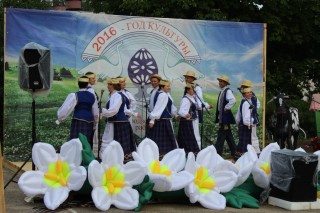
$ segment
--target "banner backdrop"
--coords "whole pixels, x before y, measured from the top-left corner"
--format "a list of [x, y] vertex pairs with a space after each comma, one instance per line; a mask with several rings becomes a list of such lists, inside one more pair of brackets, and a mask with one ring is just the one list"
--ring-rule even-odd
[[[5, 72], [5, 116], [4, 120], [5, 138], [4, 150], [6, 155], [22, 155], [18, 148], [22, 144], [27, 145], [30, 137], [30, 113], [31, 99], [27, 92], [23, 91], [17, 86], [19, 52], [27, 43], [34, 42], [48, 48], [51, 52], [52, 62], [54, 70], [54, 81], [49, 96], [37, 98], [37, 139], [59, 145], [68, 139], [70, 119], [58, 127], [54, 124], [57, 110], [62, 104], [68, 93], [77, 91], [77, 83], [76, 78], [88, 71], [96, 73], [98, 77], [98, 82], [95, 86], [96, 93], [100, 96], [102, 91], [106, 89], [105, 79], [120, 76], [127, 77], [127, 89], [136, 97], [138, 104], [137, 111], [144, 116], [142, 120], [133, 118], [133, 129], [138, 138], [144, 138], [145, 121], [146, 115], [145, 106], [150, 96], [151, 86], [149, 76], [156, 73], [172, 82], [171, 93], [174, 99], [174, 104], [179, 107], [185, 83], [183, 75], [189, 70], [196, 71], [197, 82], [202, 88], [206, 102], [215, 106], [219, 90], [217, 78], [222, 75], [230, 76], [230, 86], [237, 98], [237, 105], [232, 109], [235, 114], [241, 97], [237, 89], [242, 79], [250, 79], [254, 84], [254, 90], [261, 102], [263, 98], [265, 44], [264, 39], [265, 25], [261, 23], [247, 23], [140, 17], [136, 17], [64, 11], [48, 11], [6, 8], [6, 16], [5, 27], [6, 31], [5, 52], [6, 67]], [[208, 143], [215, 143], [216, 128], [213, 122], [215, 109], [206, 114], [204, 126], [208, 129], [205, 137]], [[108, 97], [107, 91], [102, 98], [102, 103], [104, 107]], [[105, 126], [103, 121], [101, 129]]]

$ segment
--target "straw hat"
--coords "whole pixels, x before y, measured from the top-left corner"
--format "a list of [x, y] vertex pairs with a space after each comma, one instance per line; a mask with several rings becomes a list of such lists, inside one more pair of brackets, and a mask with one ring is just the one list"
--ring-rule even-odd
[[217, 80], [221, 80], [227, 82], [228, 85], [230, 85], [229, 78], [228, 76], [224, 75], [221, 76], [217, 78]]
[[187, 71], [185, 75], [183, 75], [184, 77], [188, 76], [189, 77], [193, 77], [196, 81], [197, 78], [195, 76], [195, 72], [193, 71]]
[[186, 88], [195, 88], [196, 86], [196, 84], [194, 83], [187, 83], [185, 87]]
[[160, 83], [160, 85], [169, 86], [170, 86], [170, 81], [166, 80], [161, 80]]
[[253, 85], [251, 81], [246, 79], [244, 80], [243, 80], [240, 86], [241, 88], [241, 86], [252, 87]]
[[89, 78], [86, 76], [80, 76], [82, 77], [78, 78], [78, 82], [89, 82]]
[[112, 78], [107, 80], [107, 84], [119, 84], [120, 83], [118, 78]]
[[158, 74], [154, 74], [150, 76], [149, 79], [150, 80], [153, 78], [157, 78], [160, 82], [162, 79], [162, 77]]
[[87, 76], [89, 78], [95, 78], [96, 76], [96, 74], [95, 73], [92, 73], [84, 75]]
[[126, 77], [120, 77], [116, 78], [119, 80], [119, 84], [121, 81], [126, 81]]
[[247, 87], [247, 88], [242, 89], [242, 93], [245, 93], [252, 92], [252, 88], [251, 87]]

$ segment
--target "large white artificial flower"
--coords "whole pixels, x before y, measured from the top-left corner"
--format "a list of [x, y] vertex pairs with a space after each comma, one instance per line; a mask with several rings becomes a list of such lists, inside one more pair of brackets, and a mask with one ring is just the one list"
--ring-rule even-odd
[[32, 158], [35, 165], [39, 170], [37, 171], [27, 171], [19, 178], [18, 184], [21, 190], [28, 196], [32, 196], [44, 194], [44, 203], [47, 208], [53, 210], [55, 209], [68, 198], [69, 193], [71, 190], [76, 191], [80, 190], [86, 179], [87, 173], [84, 167], [80, 165], [82, 161], [82, 145], [79, 139], [72, 139], [61, 146], [60, 154], [57, 154], [53, 146], [49, 144], [40, 142], [34, 144], [32, 151]]
[[271, 143], [264, 148], [263, 148], [257, 161], [252, 171], [253, 179], [256, 185], [264, 189], [268, 188], [270, 183], [271, 177], [271, 170], [270, 166], [271, 160], [271, 152], [273, 151], [280, 150], [280, 148], [276, 141], [275, 143]]
[[251, 173], [253, 168], [256, 163], [256, 162], [258, 159], [257, 155], [252, 145], [248, 144], [247, 147], [247, 152], [242, 155], [235, 163], [236, 166], [239, 171], [238, 175], [238, 179], [236, 184], [235, 187], [236, 187], [244, 183], [247, 179]]
[[153, 190], [159, 192], [170, 191], [174, 191], [182, 189], [186, 186], [193, 181], [194, 177], [189, 172], [183, 171], [186, 161], [185, 151], [182, 149], [175, 149], [171, 151], [164, 155], [163, 159], [159, 162], [159, 151], [158, 147], [155, 142], [148, 138], [145, 138], [139, 145], [136, 152], [132, 153], [133, 157], [136, 161], [140, 162], [145, 165], [148, 169], [148, 175], [151, 181], [155, 184]]
[[104, 151], [101, 158], [102, 162], [100, 163], [94, 159], [89, 165], [88, 170], [88, 179], [93, 188], [91, 195], [94, 203], [97, 208], [103, 211], [108, 210], [112, 204], [119, 209], [130, 210], [135, 209], [139, 203], [139, 192], [131, 187], [140, 184], [143, 180], [146, 174], [146, 168], [138, 162], [131, 161], [123, 165], [124, 157], [124, 153], [120, 144], [116, 141], [112, 141]]
[[196, 161], [193, 152], [189, 152], [185, 170], [195, 177], [194, 181], [188, 185], [185, 189], [185, 193], [189, 198], [191, 203], [199, 202], [203, 206], [207, 208], [212, 209], [220, 210], [225, 209], [226, 205], [226, 198], [219, 192], [223, 193], [231, 191], [235, 185], [237, 181], [237, 172], [238, 172], [233, 163], [229, 161], [224, 160], [218, 155], [214, 146], [208, 146], [208, 147], [200, 151], [197, 156]]

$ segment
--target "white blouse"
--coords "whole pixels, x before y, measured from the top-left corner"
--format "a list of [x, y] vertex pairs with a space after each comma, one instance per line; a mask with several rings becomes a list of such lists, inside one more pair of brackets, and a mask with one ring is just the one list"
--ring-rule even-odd
[[[70, 93], [67, 97], [62, 105], [58, 110], [57, 113], [58, 121], [60, 122], [66, 119], [73, 111], [77, 103], [77, 98], [75, 93]], [[92, 106], [92, 112], [94, 117], [94, 121], [97, 122], [98, 120], [98, 113], [99, 115], [97, 104], [96, 97], [93, 105]], [[79, 91], [87, 91], [87, 89], [79, 89]]]
[[[181, 101], [180, 106], [178, 113], [181, 117], [185, 118], [188, 113], [189, 115], [190, 105], [191, 107], [190, 99], [192, 103], [196, 103], [195, 98], [192, 96], [188, 94], [187, 93], [185, 98], [184, 96]], [[189, 98], [186, 98], [187, 97]]]
[[102, 114], [101, 112], [102, 117], [111, 117], [117, 114], [121, 106], [122, 102], [122, 98], [118, 91], [114, 91], [110, 94], [109, 99], [109, 109], [103, 108], [102, 109]]
[[200, 110], [202, 109], [202, 102], [205, 106], [205, 108], [209, 109], [210, 105], [208, 103], [204, 102], [203, 97], [203, 95], [201, 87], [198, 84], [194, 89], [194, 90], [196, 94], [194, 94], [194, 96], [197, 102], [197, 109]]
[[170, 93], [162, 92], [160, 92], [159, 97], [158, 95], [157, 101], [154, 107], [152, 112], [149, 114], [150, 122], [150, 123], [154, 123], [155, 120], [160, 118], [167, 105], [168, 101], [169, 97], [170, 98], [172, 102], [171, 110], [171, 114], [173, 118], [177, 113], [177, 108], [174, 106], [172, 97], [168, 94]]
[[240, 105], [242, 104], [239, 105], [238, 110], [236, 116], [236, 123], [239, 124], [241, 119], [241, 114], [242, 111], [243, 124], [247, 126], [253, 125], [254, 118], [251, 116], [252, 110], [253, 109], [249, 109], [251, 102], [251, 100], [248, 100], [243, 103], [241, 112], [240, 111]]
[[132, 115], [137, 116], [138, 114], [139, 113], [135, 112], [137, 106], [137, 102], [136, 100], [132, 94], [132, 93], [127, 90], [121, 90], [121, 91], [129, 100], [129, 108], [131, 109], [126, 109], [125, 112], [125, 114], [130, 116]]

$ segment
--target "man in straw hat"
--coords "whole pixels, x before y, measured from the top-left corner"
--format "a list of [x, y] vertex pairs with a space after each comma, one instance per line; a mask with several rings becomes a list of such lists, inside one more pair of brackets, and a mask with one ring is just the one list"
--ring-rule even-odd
[[58, 120], [55, 122], [58, 124], [66, 119], [70, 115], [72, 111], [74, 111], [72, 120], [71, 125], [70, 135], [69, 139], [78, 138], [80, 133], [84, 134], [87, 138], [92, 148], [93, 144], [93, 129], [95, 125], [98, 121], [98, 116], [99, 114], [97, 105], [97, 101], [95, 97], [91, 92], [87, 91], [88, 81], [89, 83], [89, 78], [85, 76], [81, 76], [78, 80], [79, 91], [74, 93], [70, 93], [65, 100], [62, 106], [58, 110], [57, 114]]
[[160, 80], [159, 91], [155, 96], [154, 101], [155, 104], [153, 110], [149, 115], [150, 120], [149, 125], [149, 129], [147, 137], [154, 141], [158, 146], [160, 155], [162, 156], [172, 150], [177, 148], [177, 144], [173, 130], [172, 122], [172, 118], [177, 114], [177, 108], [173, 105], [173, 100], [169, 94], [170, 88], [170, 81], [166, 80]]
[[[257, 154], [259, 154], [260, 153], [259, 140], [256, 133], [256, 126], [260, 125], [259, 124], [259, 120], [257, 124], [258, 125], [253, 125], [251, 130], [251, 143], [253, 147]], [[244, 97], [243, 89], [247, 88], [251, 88], [252, 89], [253, 85], [251, 81], [246, 79], [244, 79], [238, 88], [243, 95], [243, 99]], [[260, 102], [258, 98], [256, 96], [252, 90], [252, 94], [251, 100], [253, 105], [256, 106], [256, 112], [259, 110], [260, 106]], [[257, 120], [258, 118], [258, 113], [257, 115]]]
[[107, 86], [110, 94], [109, 99], [106, 105], [106, 108], [102, 108], [101, 116], [106, 118], [106, 124], [104, 132], [102, 138], [102, 142], [100, 152], [100, 156], [110, 143], [114, 140], [120, 143], [124, 152], [125, 156], [125, 162], [132, 159], [131, 153], [136, 150], [136, 146], [135, 139], [132, 128], [128, 119], [125, 113], [126, 107], [125, 95], [120, 92], [121, 88], [119, 78], [112, 78], [107, 80]]
[[257, 107], [256, 103], [258, 102], [252, 102], [252, 89], [251, 87], [247, 87], [242, 90], [243, 97], [239, 106], [236, 116], [236, 121], [238, 125], [238, 130], [239, 142], [237, 146], [237, 150], [235, 158], [240, 158], [243, 153], [247, 152], [247, 146], [248, 144], [252, 144], [252, 136], [251, 138], [252, 131], [252, 127], [257, 125], [258, 124], [257, 113]]
[[219, 86], [221, 89], [217, 102], [216, 115], [215, 123], [219, 123], [218, 137], [215, 146], [216, 149], [218, 154], [222, 156], [223, 152], [224, 142], [226, 140], [230, 150], [232, 156], [235, 156], [236, 146], [234, 139], [230, 126], [230, 124], [235, 124], [235, 120], [231, 110], [231, 108], [235, 105], [236, 101], [235, 97], [234, 97], [233, 93], [228, 86], [229, 85], [230, 85], [229, 77], [224, 75], [216, 79], [219, 81]]
[[197, 132], [196, 134], [196, 138], [199, 146], [201, 149], [201, 138], [199, 133], [199, 124], [203, 122], [203, 108], [210, 109], [214, 108], [212, 107], [214, 106], [207, 104], [209, 103], [204, 102], [203, 97], [202, 90], [200, 86], [193, 81], [197, 80], [197, 79], [194, 71], [188, 70], [184, 76], [185, 78], [185, 82], [188, 84], [194, 84], [195, 86], [193, 87], [194, 91], [195, 92], [193, 96], [196, 101], [197, 112], [198, 114], [198, 119], [195, 120], [195, 126], [198, 126], [195, 130]]

